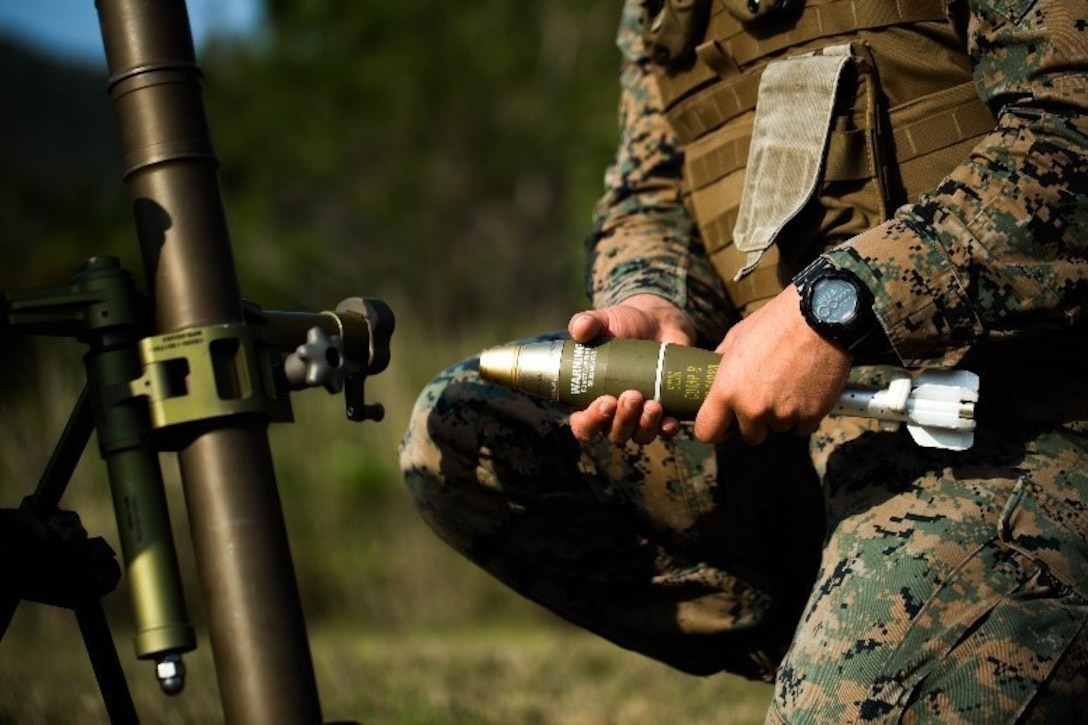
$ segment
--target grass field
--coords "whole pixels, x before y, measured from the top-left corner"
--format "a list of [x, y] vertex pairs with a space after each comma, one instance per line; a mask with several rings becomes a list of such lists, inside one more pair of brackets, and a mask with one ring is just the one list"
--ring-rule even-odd
[[[634, 654], [627, 653], [582, 632], [562, 627], [529, 627], [505, 631], [472, 627], [442, 632], [420, 630], [386, 634], [369, 631], [364, 622], [343, 621], [311, 628], [311, 644], [325, 720], [370, 723], [724, 723], [761, 723], [770, 693], [769, 687], [725, 675], [711, 678], [688, 677]], [[68, 723], [75, 725], [105, 722], [105, 713], [73, 620], [65, 611], [18, 614], [0, 650], [0, 724]], [[213, 723], [221, 720], [211, 656], [206, 641], [186, 658], [189, 674], [187, 689], [172, 699], [160, 694], [148, 664], [129, 656], [128, 642], [118, 637], [123, 663], [142, 721], [154, 723]]]
[[[388, 418], [380, 424], [347, 424], [342, 402], [317, 391], [294, 396], [296, 425], [273, 426], [270, 436], [308, 628], [325, 719], [380, 723], [761, 723], [770, 688], [728, 676], [693, 678], [584, 634], [503, 588], [443, 546], [419, 520], [400, 481], [394, 452], [416, 392], [439, 367], [506, 337], [506, 332], [482, 334], [475, 340], [442, 343], [407, 324], [398, 331], [391, 369], [367, 383], [369, 396], [387, 406]], [[23, 603], [0, 645], [0, 724], [103, 723], [106, 715], [71, 612]], [[183, 498], [173, 456], [164, 454], [162, 460], [182, 573], [199, 644], [186, 659], [190, 678], [185, 692], [173, 699], [160, 694], [149, 663], [136, 660], [132, 650], [126, 580], [105, 602], [115, 639], [141, 718], [148, 723], [213, 723], [221, 720], [213, 663], [201, 608]], [[0, 507], [12, 507], [31, 489], [52, 448], [80, 384], [79, 347], [48, 344], [24, 386], [5, 394], [0, 432]], [[76, 510], [91, 535], [104, 537], [119, 551], [107, 483], [92, 442], [61, 505]]]

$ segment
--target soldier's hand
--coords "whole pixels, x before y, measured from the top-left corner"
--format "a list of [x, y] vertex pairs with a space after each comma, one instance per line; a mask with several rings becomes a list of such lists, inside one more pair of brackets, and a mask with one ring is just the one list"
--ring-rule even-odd
[[[602, 338], [646, 339], [688, 345], [695, 341], [695, 328], [689, 317], [681, 310], [657, 295], [635, 295], [612, 307], [578, 313], [570, 319], [568, 330], [574, 340], [586, 343]], [[640, 392], [631, 390], [618, 396], [601, 396], [583, 410], [571, 414], [570, 423], [575, 437], [586, 442], [603, 433], [618, 446], [631, 440], [644, 446], [658, 437], [671, 437], [679, 431], [679, 420], [666, 416], [659, 402], [645, 399]]]
[[720, 442], [737, 432], [746, 443], [759, 444], [772, 432], [794, 432], [800, 435], [811, 434], [835, 405], [847, 382], [852, 359], [845, 350], [825, 340], [808, 325], [800, 311], [800, 296], [792, 284], [785, 291], [731, 329], [716, 350], [723, 358], [709, 395], [697, 414], [694, 431], [697, 439], [706, 442]]

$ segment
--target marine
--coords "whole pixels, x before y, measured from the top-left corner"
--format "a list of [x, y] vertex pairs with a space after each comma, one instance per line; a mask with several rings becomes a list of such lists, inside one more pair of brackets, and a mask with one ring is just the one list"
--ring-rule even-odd
[[[643, 337], [716, 349], [724, 360], [694, 425], [681, 425], [639, 394], [606, 395], [577, 412], [481, 381], [476, 358], [443, 370], [421, 393], [400, 450], [405, 477], [423, 518], [447, 543], [525, 596], [619, 645], [699, 676], [725, 671], [776, 683], [767, 722], [929, 721], [1075, 721], [1088, 703], [1088, 382], [1080, 372], [1084, 353], [1088, 225], [1088, 5], [1081, 0], [941, 0], [891, 3], [874, 0], [627, 0], [620, 25], [620, 140], [586, 245], [588, 309], [572, 316], [564, 337]], [[975, 443], [967, 452], [918, 449], [908, 437], [860, 420], [824, 417], [843, 385], [885, 380], [889, 369], [965, 368], [982, 380]], [[846, 325], [804, 309], [812, 281], [834, 278], [858, 294], [859, 322]]]

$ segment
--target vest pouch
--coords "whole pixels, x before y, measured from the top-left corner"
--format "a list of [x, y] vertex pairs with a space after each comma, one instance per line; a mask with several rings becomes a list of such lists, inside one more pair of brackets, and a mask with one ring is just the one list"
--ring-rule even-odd
[[789, 0], [723, 0], [724, 5], [731, 16], [742, 23], [748, 24], [775, 13], [789, 4]]
[[643, 37], [652, 60], [658, 65], [669, 66], [683, 60], [689, 56], [697, 42], [701, 39], [706, 25], [707, 11], [710, 0], [665, 0], [656, 14], [643, 16]]
[[[788, 197], [795, 214], [782, 214], [764, 240], [774, 242], [741, 251], [734, 238], [747, 179], [755, 113], [749, 112], [686, 146], [685, 183], [687, 205], [699, 222], [700, 233], [709, 257], [722, 279], [733, 304], [746, 315], [780, 292], [819, 249], [830, 243], [836, 243], [882, 222], [889, 208], [881, 170], [888, 162], [883, 145], [876, 142], [882, 126], [881, 95], [876, 89], [868, 47], [861, 43], [836, 51], [845, 62], [825, 88], [826, 97], [819, 99], [824, 113], [810, 132], [810, 161], [805, 185], [797, 192], [800, 175], [781, 175], [763, 190], [775, 204]], [[749, 226], [755, 228], [770, 217], [749, 201]], [[840, 155], [845, 151], [849, 161], [845, 165]]]
[[[732, 304], [743, 317], [787, 287], [793, 275], [817, 253], [883, 222], [891, 211], [921, 191], [934, 188], [955, 164], [967, 158], [973, 139], [993, 123], [973, 90], [969, 66], [948, 51], [960, 42], [945, 13], [948, 0], [916, 0], [910, 3], [888, 3], [883, 0], [787, 0], [779, 7], [758, 20], [742, 23], [725, 0], [709, 6], [705, 37], [696, 42], [687, 64], [652, 65], [668, 120], [684, 153], [683, 200], [698, 227], [708, 257], [720, 276]], [[784, 69], [800, 58], [832, 68], [822, 94], [814, 94], [820, 112], [814, 125], [799, 123], [793, 102], [778, 116], [810, 133], [804, 174], [788, 173], [772, 159], [759, 186], [747, 179], [756, 156], [751, 143], [755, 121], [769, 106], [762, 89], [765, 74]], [[768, 199], [785, 208], [776, 221], [761, 207]], [[796, 136], [787, 133], [783, 143], [764, 144], [792, 150]], [[779, 193], [794, 185], [802, 189], [787, 202]], [[747, 218], [739, 223], [743, 197]], [[745, 186], [772, 193], [745, 192]]]

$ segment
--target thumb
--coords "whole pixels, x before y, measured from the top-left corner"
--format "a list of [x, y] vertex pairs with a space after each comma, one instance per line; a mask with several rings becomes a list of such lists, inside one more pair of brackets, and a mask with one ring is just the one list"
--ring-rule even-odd
[[608, 331], [608, 318], [599, 311], [585, 311], [574, 314], [568, 324], [568, 332], [575, 341], [584, 343], [589, 342], [600, 336]]

